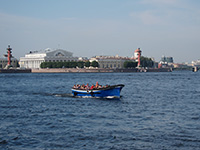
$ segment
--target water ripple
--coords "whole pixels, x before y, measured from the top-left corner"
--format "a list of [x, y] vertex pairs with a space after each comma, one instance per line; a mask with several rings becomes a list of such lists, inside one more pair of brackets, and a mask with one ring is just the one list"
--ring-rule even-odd
[[[95, 149], [116, 150], [129, 150], [136, 149], [140, 150], [153, 149], [157, 150], [164, 149], [176, 150], [177, 149], [186, 149], [188, 150], [199, 149], [200, 145], [200, 128], [199, 124], [200, 116], [200, 104], [199, 100], [200, 92], [199, 83], [200, 85], [199, 73], [185, 72], [174, 72], [170, 73], [105, 73], [55, 74], [10, 74], [8, 75], [0, 74], [0, 92], [1, 96], [0, 101], [0, 149], [21, 150], [36, 149], [80, 149], [91, 150]], [[117, 84], [121, 83], [126, 85], [121, 92], [122, 96], [119, 100], [73, 97], [71, 94], [71, 86], [78, 83], [94, 83], [97, 81], [102, 84]]]

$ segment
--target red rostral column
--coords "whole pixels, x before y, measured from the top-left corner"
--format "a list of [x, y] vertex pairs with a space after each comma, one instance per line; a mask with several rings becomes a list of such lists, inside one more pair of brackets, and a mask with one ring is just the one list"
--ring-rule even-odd
[[7, 51], [7, 57], [8, 61], [7, 65], [10, 66], [11, 65], [11, 61], [12, 53], [11, 55], [12, 51], [11, 52], [12, 48], [11, 49], [9, 44], [8, 46]]
[[141, 56], [141, 54], [142, 50], [141, 52], [140, 48], [136, 49], [135, 52], [137, 52], [138, 65], [138, 68], [141, 64], [140, 58]]

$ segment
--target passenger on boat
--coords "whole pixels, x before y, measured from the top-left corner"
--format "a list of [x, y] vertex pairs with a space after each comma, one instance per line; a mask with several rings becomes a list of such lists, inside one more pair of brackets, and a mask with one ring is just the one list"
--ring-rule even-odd
[[85, 87], [86, 90], [89, 90], [90, 88], [89, 83], [87, 83], [87, 85]]
[[95, 88], [98, 88], [99, 86], [98, 82], [96, 82]]
[[92, 87], [91, 85], [90, 89], [94, 89], [94, 84], [92, 84]]
[[85, 89], [85, 84], [81, 84], [83, 85], [79, 88], [81, 89]]
[[79, 89], [80, 87], [80, 85], [78, 84], [77, 85], [76, 84], [74, 88], [76, 89]]
[[91, 89], [95, 89], [106, 88], [110, 86], [108, 84], [103, 86], [101, 84], [100, 86], [98, 82], [96, 82], [95, 86], [93, 83], [91, 87], [90, 87], [88, 82], [85, 86], [85, 84], [79, 85], [81, 84], [74, 85], [73, 88], [78, 89], [87, 90]]

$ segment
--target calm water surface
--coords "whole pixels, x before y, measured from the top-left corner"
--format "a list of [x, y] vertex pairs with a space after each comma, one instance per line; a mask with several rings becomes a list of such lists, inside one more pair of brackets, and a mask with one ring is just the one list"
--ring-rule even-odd
[[[4, 150], [17, 150], [42, 149], [46, 150], [57, 149], [77, 150], [75, 149], [88, 150], [102, 149], [105, 150], [138, 150], [160, 149], [181, 150], [195, 150], [200, 149], [200, 72], [195, 73], [187, 71], [183, 72], [157, 73], [85, 73], [35, 74], [0, 74], [0, 149]], [[96, 83], [97, 80], [102, 85], [109, 84], [126, 84], [121, 93], [122, 96], [120, 100], [112, 100], [89, 98], [75, 98], [70, 96], [71, 92], [71, 88], [74, 84], [91, 83]]]

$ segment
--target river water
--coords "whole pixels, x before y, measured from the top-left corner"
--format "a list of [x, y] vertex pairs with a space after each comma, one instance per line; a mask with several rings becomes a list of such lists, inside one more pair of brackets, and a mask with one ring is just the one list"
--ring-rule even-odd
[[[0, 149], [4, 150], [23, 150], [36, 149], [53, 150], [57, 149], [66, 150], [75, 150], [79, 149], [84, 150], [93, 150], [97, 149], [110, 150], [147, 150], [151, 149], [190, 150], [200, 149], [200, 72], [195, 73], [187, 71], [173, 71], [175, 72], [157, 73], [60, 73], [0, 74]], [[96, 84], [96, 81], [103, 85], [110, 84], [124, 84], [125, 86], [122, 90], [120, 99], [115, 99], [109, 100], [105, 99], [85, 98], [76, 98], [71, 96], [71, 88], [74, 84], [91, 83]]]

